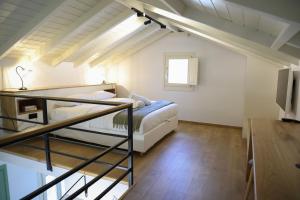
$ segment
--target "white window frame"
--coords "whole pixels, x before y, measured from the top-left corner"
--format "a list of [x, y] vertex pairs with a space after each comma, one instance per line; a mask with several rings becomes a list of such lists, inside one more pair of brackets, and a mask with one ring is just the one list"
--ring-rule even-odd
[[[164, 85], [165, 89], [172, 90], [185, 90], [189, 91], [194, 89], [195, 85], [192, 85], [188, 83], [184, 84], [186, 83], [181, 84], [179, 83], [169, 83], [168, 80], [169, 72], [169, 68], [168, 63], [169, 65], [169, 59], [186, 59], [195, 58], [197, 54], [193, 53], [185, 53], [179, 52], [181, 53], [175, 52], [177, 53], [165, 53], [164, 60]], [[189, 76], [189, 71], [188, 74]]]
[[[57, 199], [60, 199], [62, 196], [62, 183], [63, 181], [55, 185], [56, 191], [56, 195]], [[46, 179], [47, 176], [51, 176], [55, 178], [56, 178], [55, 176], [43, 174], [40, 174], [41, 181], [40, 182], [41, 186], [43, 186], [47, 184]], [[46, 200], [50, 199], [48, 197], [47, 189], [47, 191], [46, 191], [41, 195], [39, 197], [40, 200]]]

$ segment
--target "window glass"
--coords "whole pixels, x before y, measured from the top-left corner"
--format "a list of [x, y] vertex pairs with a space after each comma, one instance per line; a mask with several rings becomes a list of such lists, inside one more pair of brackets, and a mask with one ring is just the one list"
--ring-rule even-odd
[[168, 62], [168, 83], [173, 84], [187, 84], [188, 82], [188, 59], [169, 59]]
[[[55, 186], [51, 187], [51, 188], [47, 190], [47, 200], [53, 200], [57, 199], [57, 193], [56, 186]], [[55, 177], [49, 175], [47, 176], [46, 177], [46, 184], [47, 184], [55, 179]]]

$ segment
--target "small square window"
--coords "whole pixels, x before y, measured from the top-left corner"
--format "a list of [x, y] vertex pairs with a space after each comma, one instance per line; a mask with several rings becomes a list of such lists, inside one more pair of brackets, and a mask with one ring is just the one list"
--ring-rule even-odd
[[173, 84], [187, 84], [188, 82], [188, 59], [169, 59], [168, 62], [168, 83]]
[[166, 54], [165, 59], [165, 86], [167, 87], [171, 87], [175, 88], [176, 87], [180, 88], [185, 87], [189, 87], [195, 85], [197, 85], [198, 67], [198, 59], [193, 57], [191, 54], [181, 54], [176, 53], [172, 54]]

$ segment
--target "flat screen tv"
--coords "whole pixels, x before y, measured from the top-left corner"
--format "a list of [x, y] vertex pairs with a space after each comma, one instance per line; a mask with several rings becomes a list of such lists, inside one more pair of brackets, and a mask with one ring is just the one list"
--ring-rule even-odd
[[288, 68], [283, 68], [285, 69], [280, 69], [278, 72], [277, 92], [276, 101], [279, 106], [286, 112], [289, 112], [291, 108], [292, 101], [292, 97], [293, 79], [293, 73], [292, 69]]

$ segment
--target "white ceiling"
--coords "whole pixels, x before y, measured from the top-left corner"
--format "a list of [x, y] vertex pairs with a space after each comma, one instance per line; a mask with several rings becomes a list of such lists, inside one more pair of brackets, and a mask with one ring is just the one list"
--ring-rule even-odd
[[286, 24], [280, 21], [276, 20], [269, 16], [264, 15], [254, 11], [248, 8], [243, 8], [230, 4], [223, 0], [183, 0], [186, 5], [190, 7], [194, 7], [201, 12], [212, 15], [212, 16], [226, 20], [227, 20], [241, 26], [246, 27], [258, 31], [266, 33], [273, 36], [278, 36], [281, 31], [285, 26]]
[[[139, 3], [147, 3], [153, 7], [171, 12], [175, 16], [163, 15], [159, 12], [148, 11], [152, 16], [161, 19], [165, 22], [173, 25], [169, 30], [176, 30], [176, 17], [184, 17], [183, 22], [187, 19], [202, 25], [206, 25], [204, 29], [213, 28], [213, 34], [216, 30], [230, 34], [226, 38], [233, 44], [241, 40], [246, 50], [249, 46], [253, 48], [268, 50], [270, 55], [283, 57], [278, 51], [284, 52], [294, 57], [300, 58], [299, 50], [300, 46], [300, 25], [296, 22], [266, 12], [235, 3], [236, 0], [117, 0], [53, 0], [49, 1], [41, 0], [0, 0], [0, 60], [8, 58], [17, 60], [25, 56], [34, 59], [41, 59], [54, 66], [63, 61], [71, 61], [79, 65], [87, 62], [94, 66], [109, 58], [120, 61], [120, 47], [124, 55], [129, 55], [146, 46], [137, 44], [142, 43], [147, 44], [164, 36], [169, 32], [161, 32], [154, 27], [146, 29], [142, 24], [134, 29], [128, 25], [128, 29], [132, 28], [132, 31], [124, 29], [118, 31], [125, 33], [122, 35], [114, 32], [115, 28], [135, 13], [128, 8]], [[177, 27], [188, 32], [191, 25], [191, 21], [187, 23], [180, 23]], [[209, 38], [214, 36], [210, 34]]]

